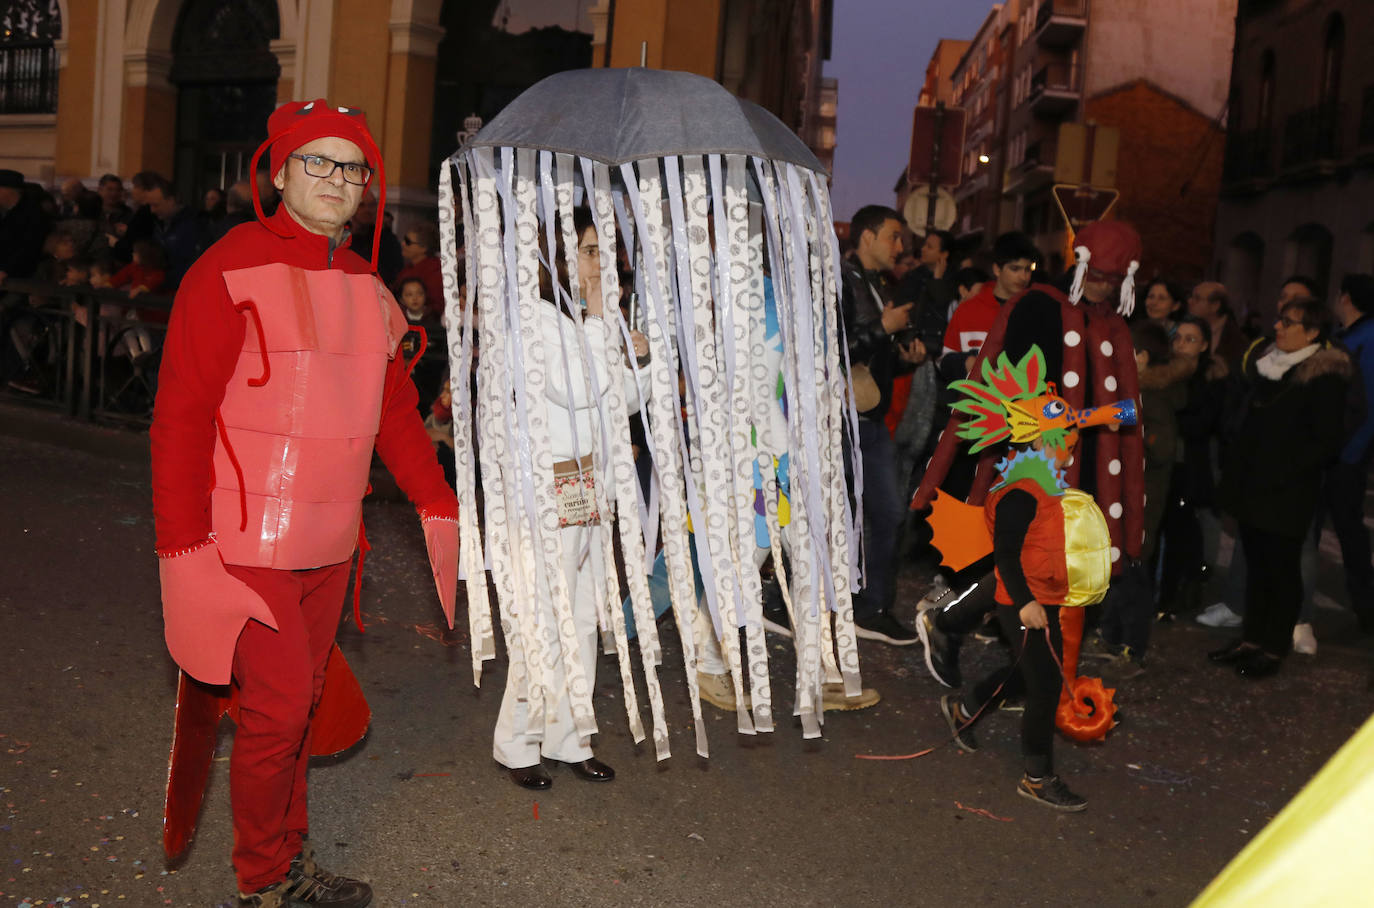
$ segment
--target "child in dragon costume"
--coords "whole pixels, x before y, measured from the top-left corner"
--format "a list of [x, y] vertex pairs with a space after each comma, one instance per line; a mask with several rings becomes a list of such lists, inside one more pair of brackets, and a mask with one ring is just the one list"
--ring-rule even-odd
[[[1083, 427], [1134, 425], [1135, 402], [1128, 400], [1078, 411], [1059, 395], [1054, 383], [1047, 383], [1045, 356], [1036, 345], [1016, 364], [1003, 352], [994, 363], [984, 359], [981, 380], [956, 380], [950, 388], [963, 396], [952, 408], [967, 417], [958, 430], [961, 438], [974, 441], [972, 454], [1005, 442], [1011, 447], [996, 466], [997, 477], [982, 508], [961, 503], [941, 492], [931, 518], [936, 546], [955, 570], [993, 552], [996, 578], [995, 615], [1012, 647], [1013, 662], [974, 685], [961, 700], [955, 693], [942, 698], [941, 709], [962, 751], [978, 749], [971, 726], [989, 706], [1024, 689], [1026, 702], [1022, 725], [1022, 750], [1026, 769], [1016, 791], [1024, 797], [1061, 811], [1082, 811], [1087, 801], [1071, 791], [1053, 771], [1052, 746], [1057, 713], [1074, 712], [1085, 694], [1074, 674], [1077, 640], [1062, 659], [1061, 609], [1100, 603], [1111, 580], [1111, 540], [1105, 519], [1090, 495], [1070, 487], [1065, 473]], [[1110, 694], [1095, 681], [1093, 718], [1110, 724]], [[940, 633], [930, 614], [921, 615], [924, 634]], [[1061, 687], [1071, 692], [1061, 702]]]

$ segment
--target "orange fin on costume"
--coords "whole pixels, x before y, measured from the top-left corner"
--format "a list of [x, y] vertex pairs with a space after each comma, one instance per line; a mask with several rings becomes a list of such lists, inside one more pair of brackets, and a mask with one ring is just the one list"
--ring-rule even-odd
[[[174, 860], [185, 851], [194, 835], [218, 737], [218, 723], [225, 714], [237, 723], [239, 709], [238, 686], [209, 686], [196, 681], [182, 672], [179, 679], [164, 815], [163, 842], [167, 857]], [[370, 710], [359, 683], [338, 646], [333, 646], [328, 659], [321, 698], [311, 719], [311, 756], [331, 756], [349, 748], [362, 739], [370, 722]]]
[[943, 492], [937, 490], [928, 522], [933, 534], [932, 544], [942, 554], [942, 563], [957, 571], [985, 557], [993, 551], [993, 540], [987, 526], [984, 508], [962, 502]]

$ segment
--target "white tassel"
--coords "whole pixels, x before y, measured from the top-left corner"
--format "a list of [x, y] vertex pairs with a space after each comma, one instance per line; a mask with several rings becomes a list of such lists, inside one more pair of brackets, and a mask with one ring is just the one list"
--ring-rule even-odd
[[1076, 246], [1074, 250], [1076, 262], [1073, 280], [1069, 293], [1069, 301], [1076, 306], [1082, 297], [1084, 282], [1091, 253], [1087, 246]]
[[1135, 282], [1134, 278], [1139, 266], [1139, 261], [1131, 261], [1121, 287], [1120, 296], [1120, 303], [1118, 311], [1123, 317], [1128, 317], [1133, 313], [1135, 302]]

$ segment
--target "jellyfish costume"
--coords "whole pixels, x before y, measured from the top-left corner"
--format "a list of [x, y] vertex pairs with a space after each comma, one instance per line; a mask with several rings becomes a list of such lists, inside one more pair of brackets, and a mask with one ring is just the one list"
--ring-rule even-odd
[[[526, 697], [531, 730], [561, 692], [548, 689], [555, 660], [561, 659], [577, 731], [586, 738], [598, 730], [589, 685], [579, 662], [562, 562], [546, 394], [550, 363], [577, 362], [590, 383], [586, 332], [604, 331], [607, 356], [649, 371], [642, 400], [629, 401], [622, 382], [590, 387], [593, 491], [602, 529], [587, 556], [613, 566], [619, 549], [629, 590], [622, 590], [615, 569], [599, 571], [594, 593], [602, 639], [616, 652], [630, 730], [636, 743], [646, 736], [622, 600], [628, 592], [657, 759], [669, 757], [669, 729], [658, 672], [664, 661], [646, 578], [661, 542], [693, 713], [697, 753], [708, 755], [697, 687], [691, 612], [698, 608], [689, 546], [694, 547], [710, 616], [727, 657], [737, 696], [740, 733], [771, 732], [775, 709], [762, 621], [756, 528], [757, 475], [770, 546], [781, 569], [777, 463], [787, 463], [790, 569], [780, 572], [797, 648], [794, 711], [808, 739], [821, 735], [823, 680], [839, 676], [850, 696], [861, 690], [850, 595], [861, 583], [858, 536], [862, 515], [850, 507], [845, 469], [861, 484], [857, 458], [844, 454], [856, 428], [836, 302], [839, 257], [823, 166], [778, 119], [700, 76], [640, 68], [571, 71], [546, 78], [514, 101], [446, 162], [440, 174], [439, 213], [454, 406], [454, 443], [474, 683], [495, 654], [493, 598], [509, 656], [509, 679]], [[539, 274], [559, 249], [576, 248], [572, 216], [579, 205], [591, 210], [598, 239], [605, 318], [583, 320], [575, 266], [553, 301], [541, 301]], [[539, 343], [536, 308], [553, 302], [577, 325], [580, 347], [552, 355]], [[620, 310], [620, 257], [634, 270], [630, 317], [651, 347], [647, 366], [626, 359], [630, 327]], [[629, 414], [637, 409], [643, 419], [652, 475], [645, 492], [632, 457]], [[467, 238], [466, 307], [459, 306], [456, 225]], [[552, 601], [558, 633], [548, 634], [535, 601]], [[767, 355], [775, 327], [785, 351], [780, 372]], [[765, 281], [776, 305], [776, 327], [765, 315]], [[473, 332], [480, 325], [481, 353], [473, 370]], [[484, 502], [479, 526], [478, 475]]]

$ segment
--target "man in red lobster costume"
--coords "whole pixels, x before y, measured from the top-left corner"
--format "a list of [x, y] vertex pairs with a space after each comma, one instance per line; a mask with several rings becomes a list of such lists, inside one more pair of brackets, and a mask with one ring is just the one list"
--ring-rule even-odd
[[[151, 433], [155, 523], [167, 646], [182, 671], [164, 837], [169, 853], [186, 846], [208, 769], [206, 722], [217, 722], [221, 708], [206, 708], [207, 686], [233, 684], [236, 735], [229, 767], [239, 905], [261, 908], [295, 905], [364, 906], [372, 899], [368, 885], [321, 870], [307, 841], [306, 768], [326, 701], [358, 690], [334, 646], [353, 550], [362, 538], [361, 509], [374, 448], [420, 513], [438, 593], [451, 627], [456, 589], [457, 505], [417, 411], [417, 395], [398, 347], [407, 327], [398, 305], [375, 275], [375, 241], [368, 261], [349, 247], [348, 222], [375, 175], [386, 197], [380, 155], [361, 112], [318, 101], [285, 104], [268, 119], [269, 137], [252, 160], [267, 152], [281, 204], [269, 219], [254, 196], [259, 220], [234, 228], [195, 263], [179, 287], [167, 336]], [[357, 696], [362, 721], [340, 744], [347, 747], [366, 726], [366, 706]]]
[[[1045, 354], [1046, 380], [1055, 383], [1061, 396], [1076, 410], [1108, 405], [1122, 399], [1139, 400], [1138, 374], [1130, 332], [1125, 320], [1134, 308], [1134, 279], [1142, 254], [1140, 237], [1131, 224], [1106, 220], [1085, 226], [1075, 237], [1076, 266], [1068, 295], [1047, 284], [1035, 284], [1003, 306], [970, 374], [978, 374], [982, 361], [1005, 353], [1017, 362], [1036, 346]], [[1113, 576], [1140, 559], [1144, 533], [1144, 452], [1140, 426], [1086, 436], [1067, 469], [1067, 483], [1091, 494], [1105, 516], [1110, 533]], [[940, 610], [916, 622], [926, 648], [926, 664], [937, 681], [952, 688], [962, 685], [958, 659], [959, 642], [994, 606], [994, 579], [990, 570], [971, 586], [957, 584], [933, 604]], [[910, 507], [915, 511], [929, 507], [958, 452], [958, 428], [964, 416], [955, 412], [941, 437]], [[982, 506], [996, 477], [996, 457], [986, 451], [979, 461], [968, 503]], [[1083, 609], [1067, 612], [1063, 628], [1067, 649], [1075, 651], [1082, 633]], [[939, 645], [932, 645], [933, 630], [938, 630]]]

